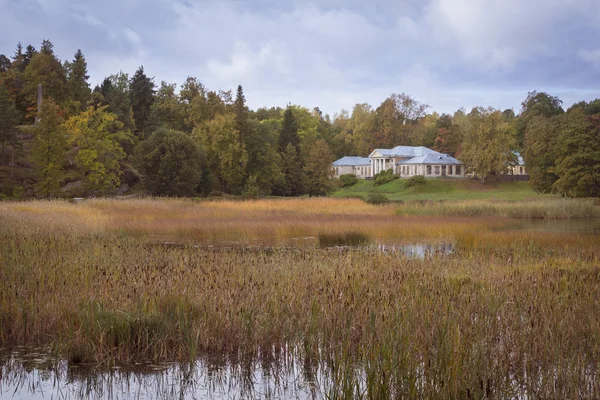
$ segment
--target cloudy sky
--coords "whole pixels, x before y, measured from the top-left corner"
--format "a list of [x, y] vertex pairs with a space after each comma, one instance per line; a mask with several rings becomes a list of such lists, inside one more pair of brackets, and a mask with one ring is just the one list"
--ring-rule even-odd
[[59, 57], [70, 59], [79, 47], [85, 53], [93, 85], [119, 69], [132, 74], [140, 64], [158, 85], [161, 80], [180, 83], [188, 76], [195, 76], [211, 89], [233, 89], [242, 83], [250, 107], [285, 105], [290, 102], [311, 108], [317, 106], [330, 114], [363, 102], [376, 106], [391, 93], [407, 93], [442, 113], [478, 105], [520, 109], [520, 103], [530, 90], [546, 91], [561, 98], [567, 107], [578, 100], [600, 98], [600, 0], [323, 0], [319, 1], [249, 0], [0, 0], [0, 53], [12, 54], [18, 41], [38, 47], [44, 37], [51, 40]]

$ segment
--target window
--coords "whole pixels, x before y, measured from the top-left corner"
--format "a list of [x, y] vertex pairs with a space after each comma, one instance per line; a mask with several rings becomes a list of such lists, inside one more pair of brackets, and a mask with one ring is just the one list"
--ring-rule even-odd
[[429, 164], [427, 167], [427, 175], [431, 175], [432, 171], [431, 167]]
[[520, 167], [519, 170], [520, 170], [520, 174], [523, 175], [523, 167]]
[[461, 175], [462, 173], [462, 166], [458, 165], [456, 167], [456, 175]]
[[452, 175], [453, 166], [451, 165], [449, 166], [448, 167], [448, 175]]
[[439, 175], [440, 173], [440, 166], [435, 166], [434, 169], [436, 175]]

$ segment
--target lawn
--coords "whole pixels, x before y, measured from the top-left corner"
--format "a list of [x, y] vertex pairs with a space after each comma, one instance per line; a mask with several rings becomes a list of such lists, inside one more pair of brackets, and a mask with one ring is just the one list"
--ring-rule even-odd
[[536, 193], [527, 182], [493, 183], [483, 184], [477, 181], [473, 180], [428, 179], [426, 184], [405, 188], [405, 179], [400, 179], [381, 186], [375, 186], [373, 181], [361, 180], [356, 184], [350, 187], [340, 189], [333, 193], [332, 197], [356, 197], [365, 198], [372, 193], [384, 193], [389, 200], [401, 200], [405, 201], [416, 200], [478, 200], [491, 199], [512, 201], [538, 199], [542, 197], [556, 197], [549, 195], [541, 195]]

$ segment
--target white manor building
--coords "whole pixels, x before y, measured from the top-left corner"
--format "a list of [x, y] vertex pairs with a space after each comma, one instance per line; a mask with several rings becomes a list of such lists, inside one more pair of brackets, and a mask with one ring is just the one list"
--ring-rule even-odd
[[334, 162], [332, 166], [336, 177], [346, 174], [353, 174], [360, 178], [372, 178], [381, 171], [390, 169], [402, 177], [409, 177], [420, 175], [427, 177], [465, 177], [465, 167], [462, 162], [451, 156], [437, 152], [426, 147], [398, 146], [392, 149], [375, 149], [368, 158], [358, 157], [344, 157]]

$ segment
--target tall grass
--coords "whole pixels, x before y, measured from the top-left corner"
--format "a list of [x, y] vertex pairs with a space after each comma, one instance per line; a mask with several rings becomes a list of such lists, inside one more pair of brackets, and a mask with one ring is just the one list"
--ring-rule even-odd
[[397, 215], [449, 216], [472, 217], [493, 216], [515, 218], [546, 219], [591, 218], [600, 218], [600, 205], [591, 199], [542, 198], [537, 200], [519, 201], [470, 200], [447, 202], [442, 201], [436, 202], [420, 201], [407, 202], [397, 208]]
[[[48, 345], [73, 362], [103, 363], [148, 360], [191, 360], [198, 356], [222, 357], [235, 366], [259, 361], [265, 365], [293, 359], [301, 360], [306, 375], [324, 376], [329, 397], [404, 398], [596, 398], [600, 396], [600, 351], [600, 238], [596, 236], [494, 231], [483, 229], [483, 220], [440, 219], [446, 228], [425, 218], [418, 229], [452, 233], [457, 239], [458, 251], [451, 257], [418, 259], [357, 249], [340, 253], [320, 250], [228, 251], [153, 245], [140, 237], [122, 234], [137, 226], [130, 214], [153, 219], [141, 232], [152, 232], [165, 222], [159, 215], [183, 213], [198, 223], [209, 213], [221, 213], [219, 218], [244, 217], [232, 208], [226, 212], [216, 204], [176, 202], [177, 211], [154, 201], [125, 203], [99, 201], [81, 205], [54, 203], [11, 204], [0, 208], [0, 345]], [[266, 208], [269, 203], [250, 204], [246, 212], [257, 219], [261, 215], [274, 225], [295, 224], [313, 214], [319, 231], [334, 220], [345, 228], [344, 222], [318, 210]], [[417, 220], [393, 216], [394, 209], [355, 205], [354, 222], [374, 218], [379, 226], [371, 226], [366, 230], [397, 232], [385, 219], [417, 225]], [[165, 207], [158, 212], [149, 212], [147, 208]], [[184, 217], [175, 226], [188, 226]], [[121, 226], [115, 214], [127, 220]]]

